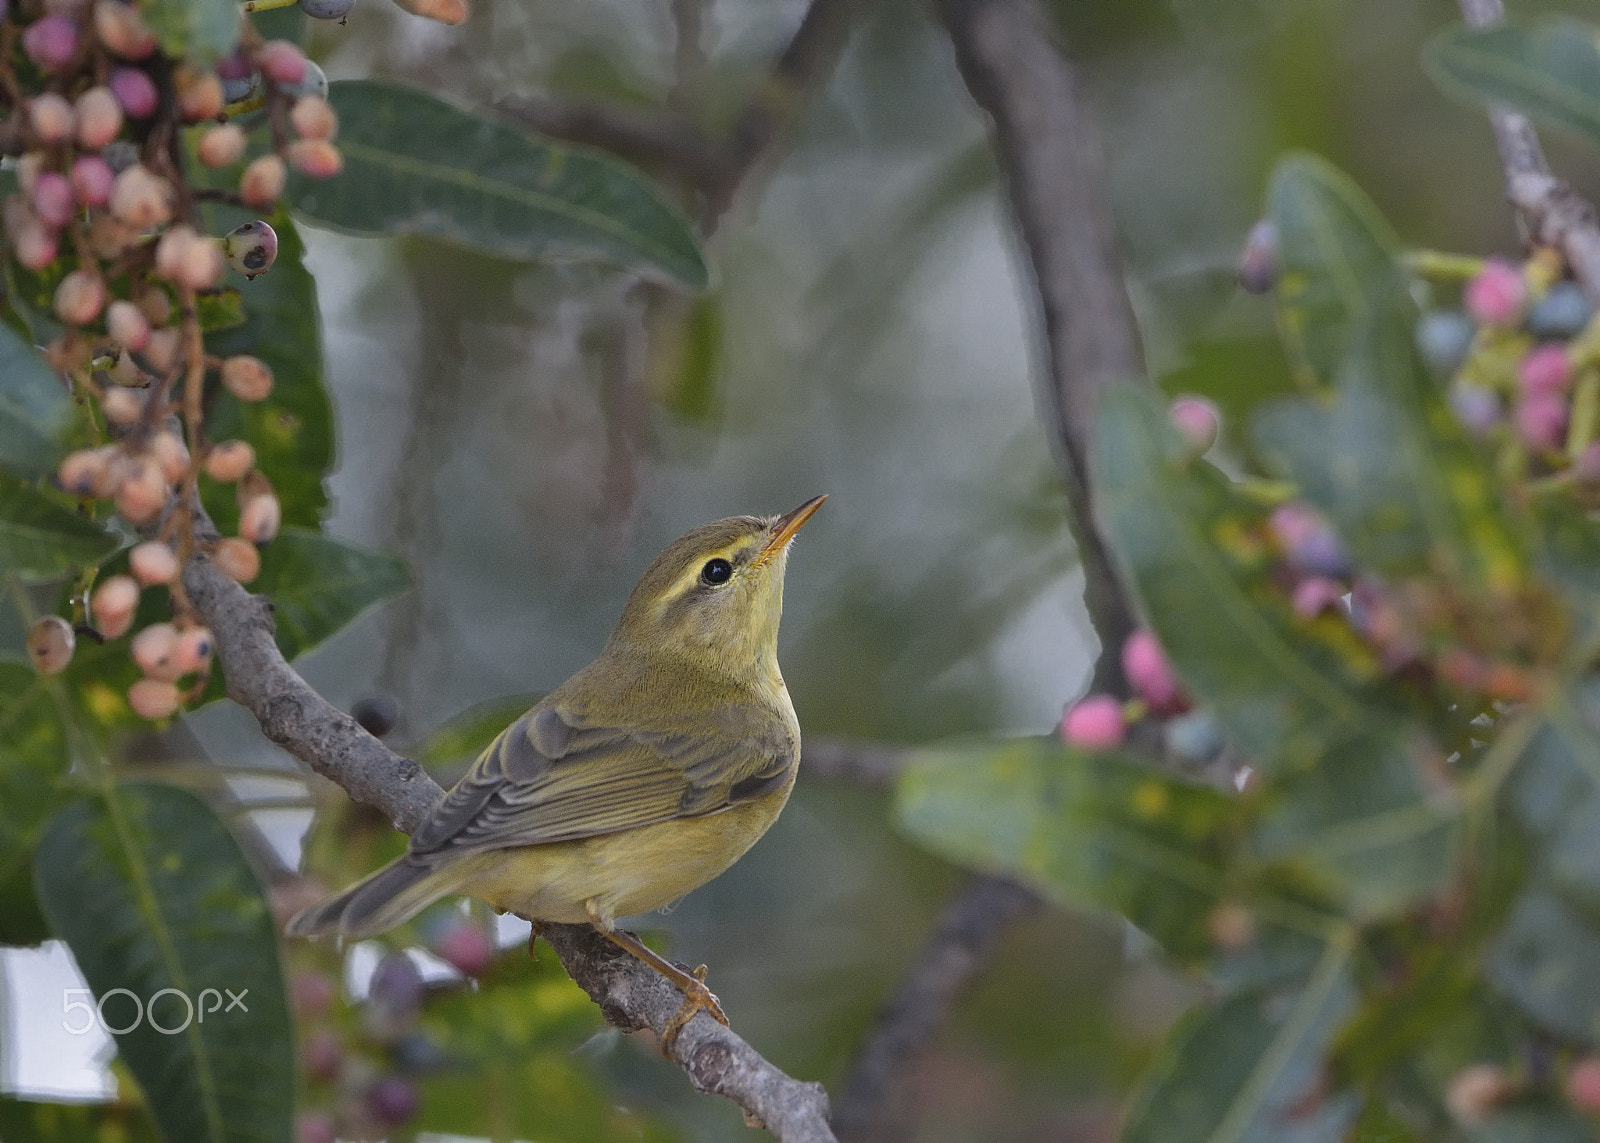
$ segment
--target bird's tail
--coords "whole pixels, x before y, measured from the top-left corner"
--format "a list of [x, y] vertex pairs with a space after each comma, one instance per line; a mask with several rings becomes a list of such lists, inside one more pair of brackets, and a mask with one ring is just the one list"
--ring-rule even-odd
[[407, 921], [435, 901], [455, 891], [468, 876], [470, 862], [454, 861], [442, 865], [427, 864], [406, 854], [347, 889], [295, 915], [284, 928], [287, 936], [304, 937], [335, 933], [354, 938], [369, 937]]

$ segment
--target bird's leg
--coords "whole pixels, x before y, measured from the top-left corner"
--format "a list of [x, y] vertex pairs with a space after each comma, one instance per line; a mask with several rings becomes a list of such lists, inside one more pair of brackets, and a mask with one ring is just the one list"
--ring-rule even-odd
[[584, 905], [592, 924], [606, 938], [624, 949], [656, 971], [684, 992], [686, 1001], [663, 1030], [661, 1041], [662, 1052], [670, 1057], [673, 1045], [683, 1028], [697, 1012], [704, 1010], [720, 1023], [727, 1026], [729, 1022], [717, 998], [705, 985], [706, 966], [702, 965], [692, 972], [687, 972], [657, 954], [631, 933], [617, 928], [613, 920], [602, 913], [592, 898]]
[[542, 921], [530, 919], [531, 928], [527, 946], [530, 960], [537, 961], [537, 956], [535, 948], [536, 943], [543, 933], [544, 925]]

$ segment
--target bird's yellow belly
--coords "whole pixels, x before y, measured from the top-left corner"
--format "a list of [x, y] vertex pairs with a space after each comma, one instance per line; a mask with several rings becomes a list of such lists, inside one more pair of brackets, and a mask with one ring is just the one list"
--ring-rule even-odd
[[585, 903], [594, 900], [603, 918], [621, 917], [650, 912], [672, 902], [723, 873], [767, 831], [787, 801], [794, 780], [792, 772], [788, 784], [770, 796], [705, 817], [676, 819], [591, 838], [504, 850], [478, 856], [482, 871], [471, 878], [469, 889], [498, 909], [541, 921], [579, 923], [590, 920]]

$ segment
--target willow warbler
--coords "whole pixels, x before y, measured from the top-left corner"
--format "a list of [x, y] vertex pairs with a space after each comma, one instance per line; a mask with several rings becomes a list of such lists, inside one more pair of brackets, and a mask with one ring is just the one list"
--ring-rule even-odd
[[500, 733], [412, 836], [407, 853], [349, 889], [296, 915], [286, 929], [291, 936], [337, 933], [362, 938], [402, 923], [442, 896], [465, 892], [535, 922], [589, 923], [679, 986], [687, 997], [663, 1045], [702, 1007], [726, 1024], [719, 1002], [703, 984], [704, 965], [690, 975], [615, 926], [615, 918], [647, 912], [674, 901], [728, 869], [772, 825], [792, 790], [800, 751], [799, 726], [775, 657], [784, 575], [790, 541], [827, 497], [818, 496], [779, 518], [731, 517], [698, 528], [668, 546], [646, 569], [601, 655]]

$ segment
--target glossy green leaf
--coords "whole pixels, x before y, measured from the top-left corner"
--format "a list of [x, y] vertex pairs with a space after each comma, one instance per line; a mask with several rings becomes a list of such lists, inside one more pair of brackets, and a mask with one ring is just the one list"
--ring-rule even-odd
[[1546, 886], [1534, 884], [1519, 898], [1485, 965], [1487, 980], [1537, 1022], [1562, 1036], [1600, 1046], [1600, 928], [1593, 914], [1581, 910]]
[[241, 15], [238, 5], [228, 0], [139, 0], [141, 11], [167, 56], [209, 65], [232, 51], [239, 38], [241, 26]]
[[1273, 584], [1260, 541], [1263, 512], [1239, 499], [1224, 477], [1208, 464], [1190, 463], [1155, 396], [1130, 385], [1110, 389], [1102, 401], [1093, 452], [1098, 514], [1127, 578], [1136, 587], [1147, 616], [1189, 690], [1220, 717], [1235, 745], [1263, 771], [1311, 762], [1342, 741], [1377, 732], [1384, 716], [1359, 691], [1358, 667], [1340, 650], [1311, 640], [1298, 629], [1282, 593]]
[[333, 83], [330, 98], [340, 117], [339, 147], [346, 161], [342, 175], [328, 181], [294, 177], [288, 194], [297, 212], [313, 222], [353, 234], [422, 234], [493, 255], [520, 260], [548, 257], [597, 257], [634, 270], [652, 270], [693, 288], [706, 287], [709, 273], [691, 228], [641, 173], [607, 155], [534, 137], [498, 120], [467, 112], [418, 90], [370, 81]]
[[95, 565], [118, 548], [120, 540], [105, 528], [79, 515], [58, 498], [46, 494], [20, 479], [0, 471], [0, 571], [29, 583], [63, 577], [74, 568]]
[[[285, 524], [319, 527], [328, 502], [323, 481], [334, 461], [333, 410], [323, 382], [323, 352], [316, 284], [304, 263], [304, 245], [291, 221], [282, 211], [269, 220], [279, 236], [279, 254], [270, 272], [237, 286], [247, 319], [243, 324], [207, 336], [208, 350], [217, 355], [251, 354], [263, 360], [274, 371], [274, 390], [264, 402], [242, 404], [224, 391], [216, 392], [206, 428], [212, 439], [244, 438], [255, 448], [258, 468], [269, 477], [282, 504]], [[230, 532], [238, 516], [232, 489], [205, 484], [206, 504], [219, 528]], [[213, 207], [207, 211], [208, 230], [222, 234], [252, 217], [240, 211]]]
[[1333, 1036], [1354, 1007], [1357, 996], [1348, 972], [1352, 940], [1342, 935], [1329, 943], [1313, 974], [1296, 991], [1245, 992], [1188, 1017], [1164, 1047], [1129, 1115], [1121, 1136], [1122, 1143], [1337, 1143], [1354, 1120], [1360, 1105], [1352, 1095], [1321, 1093], [1323, 1057]]
[[403, 560], [363, 549], [321, 533], [300, 529], [285, 529], [276, 540], [263, 548], [261, 572], [249, 588], [272, 599], [278, 643], [286, 658], [293, 659], [325, 640], [371, 606], [407, 588], [410, 579]]
[[1594, 26], [1569, 19], [1551, 19], [1531, 24], [1511, 23], [1484, 29], [1453, 28], [1436, 36], [1425, 46], [1422, 57], [1425, 70], [1448, 92], [1477, 101], [1516, 109], [1539, 121], [1600, 142], [1600, 51]]
[[1383, 311], [1404, 299], [1403, 287], [1395, 268], [1400, 242], [1364, 194], [1339, 171], [1315, 156], [1298, 153], [1283, 160], [1275, 170], [1268, 191], [1268, 214], [1277, 229], [1278, 284], [1276, 293], [1280, 330], [1299, 383], [1311, 389], [1329, 384], [1351, 350], [1354, 337], [1363, 336]]
[[898, 782], [895, 810], [899, 826], [925, 845], [973, 868], [1017, 876], [1062, 902], [1120, 912], [1176, 956], [1199, 956], [1212, 950], [1205, 919], [1226, 891], [1227, 836], [1239, 805], [1215, 790], [1184, 783], [1120, 756], [1073, 753], [1050, 738], [927, 749], [913, 756]]
[[20, 475], [35, 476], [53, 472], [62, 455], [72, 419], [72, 403], [58, 376], [47, 366], [37, 350], [8, 325], [0, 323], [0, 466]]
[[141, 1086], [152, 1114], [167, 1139], [196, 1143], [287, 1143], [291, 1139], [295, 1084], [293, 1040], [275, 927], [264, 892], [236, 841], [206, 804], [185, 790], [139, 782], [74, 802], [54, 818], [39, 844], [35, 873], [39, 898], [54, 931], [66, 941], [102, 1007], [107, 1028], [131, 1028], [115, 1038], [120, 1055]]
[[0, 661], [0, 808], [0, 944], [32, 944], [43, 938], [31, 884], [27, 882], [35, 843], [48, 818], [62, 801], [59, 782], [66, 774], [70, 762], [61, 716], [48, 690], [49, 681], [24, 664]]

